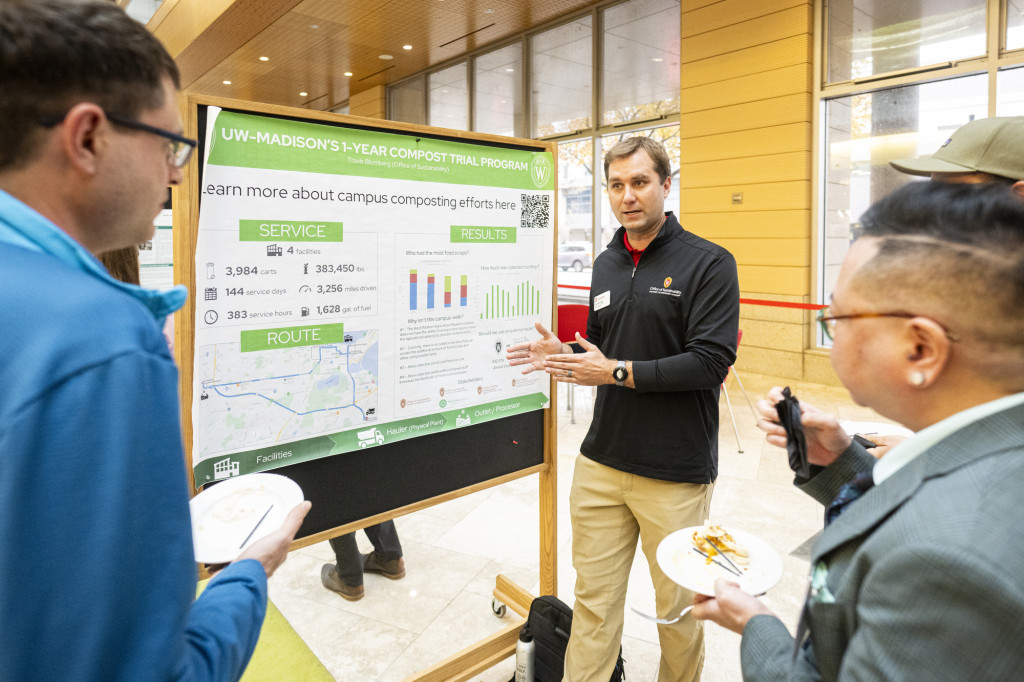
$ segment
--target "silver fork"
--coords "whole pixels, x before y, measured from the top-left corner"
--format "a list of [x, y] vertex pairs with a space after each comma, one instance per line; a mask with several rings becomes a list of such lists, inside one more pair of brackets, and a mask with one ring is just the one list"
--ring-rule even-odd
[[634, 607], [630, 607], [635, 613], [643, 617], [656, 623], [665, 625], [674, 624], [690, 612], [694, 605], [692, 604], [683, 609], [683, 610], [679, 615], [671, 619], [659, 618], [640, 611]]

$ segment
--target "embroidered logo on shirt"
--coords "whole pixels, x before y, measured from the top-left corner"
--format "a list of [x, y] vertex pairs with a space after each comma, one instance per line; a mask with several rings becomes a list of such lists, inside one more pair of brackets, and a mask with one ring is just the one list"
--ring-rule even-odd
[[672, 277], [666, 277], [663, 282], [663, 286], [659, 287], [651, 286], [649, 289], [649, 293], [656, 294], [667, 295], [675, 297], [681, 296], [681, 290], [669, 288], [672, 282]]

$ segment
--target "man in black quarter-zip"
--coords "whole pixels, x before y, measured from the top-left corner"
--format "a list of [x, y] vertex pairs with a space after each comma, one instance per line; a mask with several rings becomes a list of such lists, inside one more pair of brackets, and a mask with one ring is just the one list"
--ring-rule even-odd
[[[670, 580], [658, 566], [654, 552], [663, 538], [677, 529], [701, 524], [707, 516], [717, 471], [719, 388], [735, 358], [739, 309], [739, 294], [735, 260], [727, 250], [684, 230], [663, 205], [671, 190], [671, 168], [664, 146], [649, 137], [632, 137], [617, 143], [604, 159], [610, 205], [621, 226], [594, 264], [586, 339], [578, 336], [575, 344], [562, 344], [555, 335], [538, 323], [539, 339], [508, 348], [509, 364], [523, 366], [524, 373], [543, 369], [561, 382], [598, 387], [593, 421], [577, 458], [570, 498], [573, 539], [573, 564], [577, 573], [573, 626], [566, 656], [566, 682], [605, 682], [610, 678], [620, 646], [627, 582], [638, 538], [650, 565], [659, 617], [673, 617], [692, 601], [693, 594]], [[703, 629], [694, 619], [685, 618], [673, 625], [659, 625], [661, 656], [659, 682], [699, 680], [703, 661]]]

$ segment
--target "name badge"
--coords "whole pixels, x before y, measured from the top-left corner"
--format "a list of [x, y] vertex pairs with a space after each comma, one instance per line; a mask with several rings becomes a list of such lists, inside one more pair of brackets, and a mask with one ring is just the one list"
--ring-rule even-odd
[[610, 290], [602, 293], [598, 295], [594, 298], [594, 310], [597, 311], [602, 309], [610, 304]]

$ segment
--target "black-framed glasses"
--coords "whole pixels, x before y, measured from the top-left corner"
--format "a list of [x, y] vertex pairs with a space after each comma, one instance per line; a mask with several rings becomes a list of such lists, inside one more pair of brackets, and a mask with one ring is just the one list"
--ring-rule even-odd
[[[827, 338], [832, 341], [837, 320], [888, 317], [909, 319], [926, 316], [902, 311], [886, 312], [868, 312], [834, 316], [825, 313], [831, 312], [830, 307], [826, 307], [818, 311], [817, 320]], [[948, 339], [954, 342], [958, 341], [959, 337], [945, 328], [942, 324], [931, 320], [941, 328]]]
[[[177, 168], [183, 167], [188, 161], [197, 145], [197, 141], [175, 133], [104, 111], [106, 118], [113, 123], [120, 126], [153, 134], [165, 138], [170, 142], [168, 160], [170, 164]], [[52, 127], [64, 120], [66, 114], [43, 118], [39, 123], [44, 127]]]

